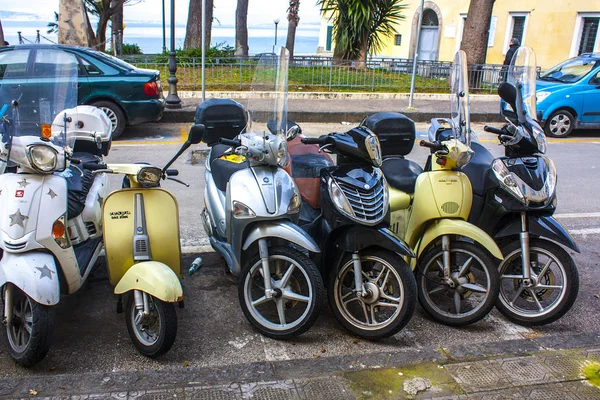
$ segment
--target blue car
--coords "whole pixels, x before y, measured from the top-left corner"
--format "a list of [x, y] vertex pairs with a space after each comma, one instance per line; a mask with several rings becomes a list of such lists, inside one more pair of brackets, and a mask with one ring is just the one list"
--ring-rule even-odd
[[600, 54], [594, 54], [586, 53], [557, 65], [542, 73], [537, 80], [536, 86], [537, 106], [537, 118], [548, 136], [560, 138], [566, 137], [575, 129], [600, 129]]

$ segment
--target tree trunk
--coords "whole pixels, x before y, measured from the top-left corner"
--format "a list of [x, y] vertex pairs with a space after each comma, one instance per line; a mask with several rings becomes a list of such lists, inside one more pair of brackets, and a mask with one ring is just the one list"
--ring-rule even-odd
[[297, 26], [299, 22], [299, 14], [298, 16], [300, 0], [290, 0], [288, 12], [288, 19], [289, 23], [286, 43], [286, 47], [290, 54], [290, 59], [292, 59], [294, 54], [294, 50], [296, 31]]
[[113, 54], [118, 55], [122, 55], [123, 35], [123, 3], [114, 11], [116, 11], [111, 18], [111, 29], [113, 49]]
[[[188, 17], [184, 47], [185, 49], [194, 48], [202, 48], [202, 0], [190, 0], [189, 6]], [[206, 26], [205, 33], [206, 37], [205, 39], [206, 49], [210, 49], [212, 24], [213, 16], [213, 0], [206, 0]]]
[[492, 12], [495, 0], [471, 0], [461, 42], [461, 49], [465, 51], [469, 65], [476, 64], [484, 64], [486, 59], [488, 38]]
[[242, 57], [248, 57], [249, 48], [248, 43], [247, 15], [248, 11], [248, 0], [237, 0], [236, 17], [236, 46], [235, 55]]
[[91, 44], [91, 37], [89, 33], [90, 22], [82, 0], [75, 1], [71, 0], [60, 0], [59, 7], [58, 36], [58, 43], [61, 44], [75, 45], [87, 47]]
[[4, 47], [5, 45], [4, 33], [3, 32], [1, 20], [0, 21], [0, 47]]

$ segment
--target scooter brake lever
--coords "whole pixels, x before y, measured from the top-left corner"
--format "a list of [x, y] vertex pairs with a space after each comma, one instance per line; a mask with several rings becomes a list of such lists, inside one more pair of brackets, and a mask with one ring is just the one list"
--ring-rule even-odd
[[320, 147], [318, 151], [320, 153], [328, 147], [333, 146], [333, 144], [331, 143], [327, 143], [329, 144], [326, 144]]
[[94, 170], [93, 169], [92, 174], [96, 175], [94, 174], [105, 173], [113, 173], [114, 171], [110, 169], [102, 169], [98, 170]]
[[167, 177], [167, 180], [171, 180], [181, 184], [187, 187], [191, 186], [190, 185], [178, 179], [170, 177]]

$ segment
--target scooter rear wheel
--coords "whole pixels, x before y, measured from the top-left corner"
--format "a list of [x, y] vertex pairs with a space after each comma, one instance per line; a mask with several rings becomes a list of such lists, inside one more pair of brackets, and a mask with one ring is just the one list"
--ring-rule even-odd
[[10, 355], [15, 361], [18, 364], [25, 367], [30, 367], [38, 363], [45, 357], [49, 350], [51, 345], [54, 331], [54, 311], [52, 307], [42, 305], [34, 301], [16, 286], [12, 286], [13, 298], [13, 319], [11, 324], [7, 324], [4, 328], [4, 341]]
[[148, 294], [149, 305], [150, 311], [148, 316], [143, 316], [143, 310], [136, 309], [133, 293], [128, 296], [125, 310], [126, 322], [129, 335], [134, 344], [140, 353], [148, 357], [153, 358], [159, 357], [169, 351], [175, 340], [177, 333], [177, 314], [173, 303], [164, 302]]
[[450, 246], [451, 268], [451, 277], [454, 287], [444, 282], [443, 267], [443, 253], [441, 245], [435, 246], [424, 253], [421, 257], [416, 271], [418, 275], [419, 299], [420, 304], [433, 319], [449, 326], [464, 326], [477, 322], [488, 314], [494, 306], [498, 296], [500, 279], [497, 269], [497, 265], [484, 249], [479, 245], [472, 243], [452, 240]]
[[505, 258], [499, 268], [501, 281], [500, 292], [496, 306], [499, 311], [511, 321], [524, 326], [531, 326], [548, 324], [557, 320], [570, 310], [578, 295], [579, 283], [578, 271], [571, 257], [562, 247], [545, 240], [535, 239], [530, 241], [531, 270], [532, 280], [530, 287], [523, 286], [520, 241], [513, 241], [502, 249]]
[[271, 285], [275, 293], [271, 299], [265, 298], [262, 270], [262, 262], [257, 253], [246, 263], [240, 275], [238, 290], [239, 301], [244, 314], [260, 333], [274, 339], [289, 339], [297, 336], [307, 331], [317, 319], [325, 294], [323, 283], [320, 273], [313, 261], [300, 251], [288, 246], [269, 248], [269, 263], [271, 274]]

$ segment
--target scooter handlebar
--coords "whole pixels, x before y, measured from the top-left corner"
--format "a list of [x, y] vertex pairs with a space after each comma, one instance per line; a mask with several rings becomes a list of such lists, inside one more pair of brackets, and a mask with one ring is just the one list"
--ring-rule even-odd
[[171, 177], [174, 176], [178, 176], [179, 172], [177, 169], [168, 169], [164, 172], [166, 172], [166, 175]]
[[86, 162], [82, 163], [81, 164], [84, 169], [91, 170], [100, 170], [107, 169], [107, 165], [102, 163], [84, 163]]
[[493, 133], [499, 135], [503, 134], [504, 132], [500, 129], [489, 126], [485, 125], [487, 126], [484, 126], [484, 131], [491, 133]]
[[425, 147], [431, 149], [435, 151], [443, 150], [445, 148], [442, 144], [435, 142], [430, 142], [423, 140], [422, 139], [419, 143], [421, 147]]
[[233, 139], [219, 138], [218, 143], [234, 147], [238, 147], [241, 146], [241, 141], [238, 139]]
[[321, 145], [324, 143], [324, 139], [318, 138], [311, 138], [305, 137], [301, 139], [301, 142], [304, 144], [314, 144]]

